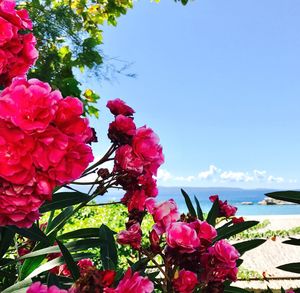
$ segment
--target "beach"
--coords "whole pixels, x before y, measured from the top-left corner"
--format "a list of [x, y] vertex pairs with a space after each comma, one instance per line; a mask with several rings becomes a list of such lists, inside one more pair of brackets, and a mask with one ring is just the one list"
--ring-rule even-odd
[[[300, 246], [295, 246], [281, 243], [285, 240], [289, 238], [277, 236], [268, 238], [266, 242], [260, 246], [246, 253], [242, 256], [243, 262], [242, 267], [250, 271], [255, 271], [261, 276], [265, 276], [268, 281], [259, 280], [243, 281], [239, 281], [235, 283], [235, 286], [244, 288], [263, 289], [267, 289], [267, 285], [272, 289], [280, 289], [281, 286], [286, 289], [300, 287], [300, 274], [296, 274], [277, 269], [276, 268], [277, 266], [293, 262], [300, 262]], [[274, 216], [276, 215], [260, 216], [257, 215], [253, 216], [248, 216], [244, 218], [247, 220], [257, 220], [261, 222], [267, 219], [270, 223], [265, 227], [257, 231], [261, 232], [265, 232], [269, 230], [275, 231], [278, 230], [288, 230], [300, 226], [300, 215], [282, 215]], [[292, 236], [299, 239], [299, 234]]]

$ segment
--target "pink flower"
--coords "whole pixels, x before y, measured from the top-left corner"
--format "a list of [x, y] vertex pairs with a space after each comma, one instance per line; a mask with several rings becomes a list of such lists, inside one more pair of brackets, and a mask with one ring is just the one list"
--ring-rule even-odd
[[146, 173], [138, 177], [138, 186], [139, 186], [144, 190], [147, 197], [156, 197], [158, 194], [158, 190], [157, 186], [156, 181], [149, 172]]
[[295, 293], [295, 291], [291, 288], [287, 290], [286, 289], [285, 293]]
[[152, 282], [146, 277], [144, 277], [140, 276], [138, 272], [132, 273], [131, 269], [129, 268], [125, 274], [123, 278], [119, 283], [116, 289], [106, 288], [104, 290], [105, 293], [149, 293], [153, 292], [154, 288], [154, 286]]
[[16, 33], [15, 28], [11, 23], [7, 21], [3, 18], [0, 15], [0, 46], [2, 46], [7, 42], [11, 40], [12, 38]]
[[244, 222], [244, 218], [242, 217], [236, 218], [238, 217], [233, 217], [232, 219], [232, 223], [235, 224], [241, 223]]
[[196, 220], [196, 221], [189, 223], [189, 224], [192, 228], [196, 230], [198, 236], [201, 242], [201, 246], [203, 246], [207, 247], [212, 243], [213, 239], [217, 236], [217, 232], [216, 229], [205, 221]]
[[152, 214], [155, 224], [153, 227], [158, 234], [160, 235], [166, 232], [171, 223], [175, 222], [179, 219], [179, 215], [176, 203], [173, 199], [171, 199], [162, 203], [156, 203], [154, 199], [150, 198], [146, 200], [146, 207], [150, 214]]
[[108, 136], [111, 140], [113, 142], [121, 145], [130, 143], [132, 138], [135, 133], [136, 129], [135, 123], [134, 123], [132, 118], [124, 116], [125, 115], [118, 115], [112, 123], [110, 123], [108, 131]]
[[69, 291], [61, 289], [60, 289], [54, 285], [48, 288], [46, 285], [41, 284], [41, 282], [35, 282], [27, 289], [26, 293], [66, 293]]
[[117, 241], [118, 243], [124, 245], [129, 244], [132, 248], [137, 249], [139, 249], [141, 246], [142, 232], [140, 226], [140, 224], [136, 223], [137, 224], [133, 224], [129, 229], [122, 231], [119, 234], [118, 232]]
[[190, 271], [182, 269], [181, 271], [180, 269], [178, 276], [173, 280], [173, 284], [176, 291], [176, 292], [183, 293], [192, 293], [195, 287], [198, 283], [197, 276], [196, 274]]
[[151, 231], [149, 235], [150, 243], [150, 247], [152, 252], [156, 253], [160, 251], [161, 251], [160, 244], [160, 238], [156, 231], [154, 229], [152, 230]]
[[48, 172], [51, 179], [54, 180], [60, 184], [63, 184], [71, 182], [80, 177], [80, 176], [87, 167], [94, 159], [91, 148], [85, 144], [76, 141], [76, 140], [69, 138], [69, 142], [66, 154], [59, 163], [56, 167], [50, 168]]
[[83, 142], [88, 142], [92, 138], [94, 134], [89, 126], [88, 118], [82, 118], [81, 116], [83, 113], [83, 105], [81, 101], [77, 98], [71, 97], [67, 97], [59, 101], [55, 119], [55, 123], [58, 128], [65, 134], [72, 137], [78, 139]]
[[143, 170], [143, 162], [140, 158], [135, 155], [131, 146], [129, 145], [125, 145], [120, 147], [116, 150], [115, 157], [115, 169], [116, 171], [120, 171], [127, 172], [135, 174], [142, 174]]
[[232, 281], [236, 281], [237, 277], [238, 270], [236, 266], [236, 262], [239, 258], [239, 254], [237, 250], [230, 244], [225, 240], [221, 240], [216, 242], [214, 246], [209, 248], [207, 253], [203, 254], [200, 259], [200, 261], [203, 267], [203, 271], [201, 275], [201, 280], [207, 282], [215, 281], [218, 282], [223, 282], [228, 279]]
[[35, 146], [35, 142], [33, 138], [24, 133], [20, 130], [9, 123], [0, 120], [0, 166], [1, 164], [0, 173], [0, 177], [1, 177], [15, 184], [26, 184], [34, 177], [35, 173], [32, 157], [32, 152]]
[[[94, 268], [94, 264], [92, 260], [88, 258], [84, 258], [86, 259], [82, 259], [77, 262], [77, 266], [79, 267], [80, 273], [81, 276], [85, 274], [86, 272], [92, 268]], [[59, 266], [58, 275], [62, 275], [68, 277], [72, 276], [66, 264], [62, 264], [64, 265]]]
[[162, 148], [159, 144], [159, 139], [157, 135], [151, 129], [144, 126], [137, 129], [132, 142], [132, 147], [134, 152], [143, 162], [144, 168], [147, 168], [152, 174], [156, 175], [158, 167], [164, 162], [164, 157], [162, 152]]
[[58, 101], [62, 98], [60, 93], [56, 91], [51, 92], [50, 86], [46, 83], [41, 82], [35, 78], [27, 81], [23, 78], [18, 78], [13, 81], [11, 85], [2, 92], [0, 96], [0, 117], [10, 121], [16, 126], [28, 133], [35, 131], [44, 131], [53, 119], [57, 108]]
[[213, 202], [217, 200], [219, 202], [220, 216], [224, 216], [224, 217], [228, 218], [235, 215], [237, 208], [228, 204], [226, 199], [224, 202], [219, 199], [218, 195], [213, 195], [209, 197], [210, 201]]
[[199, 239], [195, 230], [189, 226], [189, 224], [181, 222], [175, 222], [170, 225], [167, 230], [166, 237], [166, 241], [168, 245], [172, 248], [176, 249], [181, 253], [191, 253], [195, 251], [200, 245], [200, 239]]
[[122, 114], [120, 115], [128, 116], [132, 116], [135, 111], [125, 103], [125, 102], [120, 99], [114, 99], [116, 100], [112, 100], [108, 101], [107, 106], [111, 112], [113, 114], [116, 116]]
[[144, 190], [140, 189], [135, 189], [137, 190], [131, 190], [127, 191], [121, 201], [123, 203], [128, 207], [128, 211], [137, 210], [143, 211], [145, 207], [145, 202], [147, 198], [147, 197]]

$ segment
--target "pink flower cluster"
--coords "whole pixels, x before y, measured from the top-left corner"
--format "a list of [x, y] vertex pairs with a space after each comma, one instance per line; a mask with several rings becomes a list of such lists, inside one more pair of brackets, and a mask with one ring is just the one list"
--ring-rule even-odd
[[24, 9], [20, 10], [15, 9], [15, 0], [0, 0], [0, 85], [5, 86], [9, 85], [13, 77], [25, 75], [29, 69], [31, 65], [33, 65], [38, 56], [38, 52], [35, 48], [36, 40], [32, 33], [25, 33], [21, 31], [32, 30], [32, 23], [29, 17], [27, 10]]
[[82, 104], [78, 99], [70, 97], [63, 99], [59, 90], [52, 91], [48, 84], [35, 79], [15, 78], [10, 86], [3, 90], [0, 95], [0, 203], [0, 226], [13, 225], [20, 227], [30, 227], [35, 220], [39, 218], [38, 210], [45, 200], [50, 200], [52, 192], [55, 186], [68, 183], [78, 178], [93, 159], [91, 148], [87, 144], [92, 136], [92, 131], [89, 126], [86, 118], [82, 118], [83, 108]]
[[194, 273], [190, 271], [182, 269], [182, 270], [179, 271], [178, 276], [174, 278], [173, 283], [174, 287], [177, 292], [184, 293], [191, 293], [193, 292], [195, 287], [198, 283], [197, 274]]
[[236, 266], [236, 262], [239, 258], [239, 254], [237, 250], [230, 244], [225, 240], [220, 240], [215, 243], [214, 246], [208, 248], [208, 252], [201, 256], [201, 263], [204, 269], [201, 275], [201, 280], [207, 282], [214, 281], [218, 281], [223, 282], [228, 279], [232, 281], [237, 281], [237, 274], [238, 270]]
[[72, 291], [69, 291], [60, 289], [54, 285], [48, 288], [46, 285], [41, 284], [41, 282], [35, 282], [27, 289], [26, 293], [67, 293]]
[[234, 216], [236, 214], [237, 208], [228, 204], [226, 199], [224, 202], [220, 200], [218, 195], [213, 195], [209, 197], [210, 201], [213, 202], [218, 201], [219, 205], [219, 216], [223, 216], [227, 218]]

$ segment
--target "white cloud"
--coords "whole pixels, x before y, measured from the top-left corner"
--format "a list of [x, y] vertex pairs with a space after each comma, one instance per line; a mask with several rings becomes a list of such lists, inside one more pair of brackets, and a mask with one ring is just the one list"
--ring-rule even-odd
[[157, 178], [158, 180], [167, 181], [171, 179], [172, 179], [172, 175], [167, 170], [163, 169], [158, 169]]
[[271, 175], [269, 176], [268, 177], [267, 181], [270, 182], [280, 183], [284, 182], [284, 178], [282, 177], [275, 177]]
[[194, 180], [195, 180], [195, 176], [191, 176], [193, 175], [189, 176], [185, 176], [187, 177], [181, 176], [180, 176], [173, 178], [177, 181], [185, 181], [190, 182]]
[[266, 178], [267, 172], [264, 170], [255, 170], [257, 169], [253, 170], [254, 175], [256, 179], [261, 180], [267, 179]]
[[247, 182], [252, 181], [255, 179], [251, 176], [248, 175], [250, 174], [243, 172], [237, 172], [229, 171], [225, 171], [220, 174], [220, 179], [225, 181], [238, 182]]
[[198, 174], [198, 178], [202, 180], [206, 180], [213, 177], [215, 175], [221, 171], [222, 170], [218, 168], [214, 165], [210, 165], [208, 169], [209, 170], [202, 171]]

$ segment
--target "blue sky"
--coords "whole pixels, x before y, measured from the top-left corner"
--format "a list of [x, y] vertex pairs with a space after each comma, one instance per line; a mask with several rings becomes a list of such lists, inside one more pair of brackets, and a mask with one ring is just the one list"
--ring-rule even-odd
[[99, 120], [93, 120], [101, 139], [95, 149], [97, 155], [104, 151], [108, 144], [105, 133], [111, 117], [104, 108], [108, 99], [119, 97], [123, 99], [136, 110], [135, 122], [139, 125], [147, 124], [158, 134], [164, 149], [166, 161], [159, 173], [159, 184], [169, 186], [228, 186], [250, 188], [263, 187], [286, 188], [299, 188], [300, 176], [300, 101], [300, 60], [299, 56], [300, 48], [299, 19], [300, 1], [263, 0], [236, 0], [226, 1], [196, 0], [185, 7], [170, 0], [164, 0], [158, 4], [146, 0], [135, 3], [135, 7], [120, 19], [117, 27], [105, 27], [103, 51], [106, 55], [133, 63], [129, 70], [137, 74], [136, 79], [120, 76], [111, 81], [92, 82], [93, 87], [100, 93], [102, 99], [99, 105], [101, 111]]

